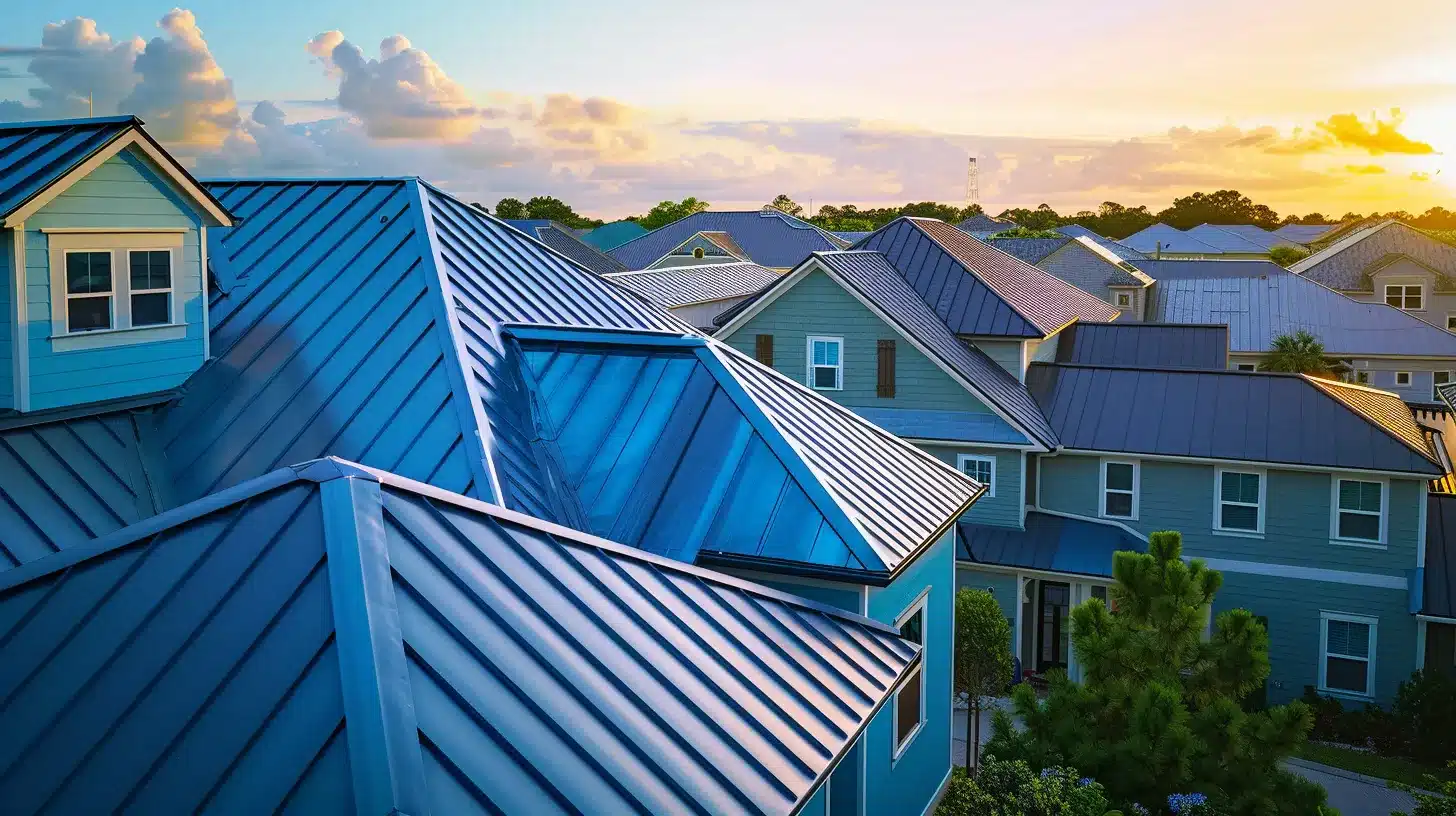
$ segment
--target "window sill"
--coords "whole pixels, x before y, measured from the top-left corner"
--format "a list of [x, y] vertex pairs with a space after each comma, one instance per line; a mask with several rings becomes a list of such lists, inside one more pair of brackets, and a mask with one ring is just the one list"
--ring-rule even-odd
[[1100, 513], [1098, 517], [1107, 520], [1122, 522], [1130, 522], [1139, 521], [1138, 516], [1122, 516], [1112, 515], [1105, 513]]
[[1355, 701], [1366, 702], [1370, 702], [1374, 700], [1373, 694], [1364, 694], [1351, 691], [1327, 688], [1323, 687], [1318, 687], [1317, 692], [1328, 696]]
[[1266, 536], [1264, 532], [1214, 528], [1210, 531], [1213, 535], [1238, 538], [1255, 539], [1264, 540]]
[[923, 731], [926, 723], [923, 718], [921, 721], [898, 747], [894, 749], [892, 757], [892, 769], [893, 769]]
[[58, 353], [172, 340], [185, 338], [187, 331], [187, 323], [162, 325], [108, 329], [77, 333], [52, 335], [48, 338], [53, 351]]
[[1377, 550], [1388, 550], [1387, 544], [1363, 540], [1355, 540], [1335, 538], [1331, 538], [1330, 543], [1337, 546]]

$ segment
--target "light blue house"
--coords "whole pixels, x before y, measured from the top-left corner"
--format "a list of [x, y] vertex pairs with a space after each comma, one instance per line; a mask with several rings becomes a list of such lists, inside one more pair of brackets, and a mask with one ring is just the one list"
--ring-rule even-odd
[[[133, 250], [126, 236], [155, 234], [127, 219], [164, 193], [192, 207], [197, 252], [194, 331], [205, 343], [184, 372], [117, 381], [119, 363], [76, 364], [66, 377], [67, 402], [19, 403], [0, 418], [0, 728], [21, 736], [0, 754], [0, 792], [22, 812], [58, 809], [314, 809], [319, 802], [371, 812], [575, 811], [597, 808], [656, 811], [860, 814], [930, 810], [949, 778], [955, 523], [985, 487], [798, 383], [779, 375], [488, 215], [416, 179], [193, 181], [173, 165], [178, 179], [104, 188], [121, 197], [114, 223], [93, 215], [83, 235], [121, 236], [111, 253]], [[149, 303], [65, 306], [99, 337], [130, 336], [137, 369], [174, 339], [135, 325], [93, 326], [103, 316], [146, 314]], [[57, 180], [109, 171], [92, 148], [49, 152]], [[144, 256], [110, 298], [154, 295], [152, 257]], [[41, 155], [51, 125], [0, 129], [14, 151]], [[118, 130], [109, 138], [151, 142], [130, 119], [63, 124], [60, 130]], [[69, 300], [104, 296], [88, 256]], [[0, 175], [0, 201], [37, 174]], [[37, 232], [42, 254], [57, 233]]]
[[989, 487], [960, 523], [958, 583], [991, 589], [1014, 626], [1014, 648], [1025, 670], [1078, 669], [1067, 618], [1075, 603], [1107, 594], [1113, 551], [1142, 548], [1153, 530], [1180, 530], [1189, 555], [1203, 558], [1225, 575], [1217, 609], [1241, 605], [1267, 620], [1274, 666], [1266, 698], [1287, 701], [1309, 686], [1356, 701], [1389, 702], [1398, 683], [1423, 662], [1425, 628], [1419, 619], [1420, 569], [1426, 562], [1427, 481], [1444, 473], [1439, 450], [1398, 395], [1369, 388], [1295, 376], [1229, 371], [1230, 330], [1223, 326], [1107, 322], [1117, 315], [1108, 304], [1030, 265], [937, 223], [903, 219], [860, 243], [860, 251], [817, 253], [728, 322], [717, 336], [964, 470]]

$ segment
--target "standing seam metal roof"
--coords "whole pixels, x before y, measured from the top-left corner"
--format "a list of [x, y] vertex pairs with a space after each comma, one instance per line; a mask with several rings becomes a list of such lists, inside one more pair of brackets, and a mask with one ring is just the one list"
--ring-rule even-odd
[[1221, 325], [1192, 325], [1130, 322], [1105, 324], [1078, 323], [1068, 327], [1059, 336], [1056, 357], [1056, 363], [1084, 364], [1107, 367], [1149, 368], [1175, 368], [1223, 370], [1228, 368], [1228, 327]]
[[1186, 230], [1185, 234], [1194, 239], [1228, 253], [1253, 254], [1267, 253], [1269, 247], [1261, 243], [1256, 243], [1249, 237], [1240, 232], [1221, 226], [1204, 223]]
[[673, 308], [751, 295], [779, 278], [779, 272], [750, 262], [719, 264], [699, 264], [638, 271], [613, 273], [605, 276], [611, 282], [632, 290], [664, 308]]
[[1456, 619], [1456, 495], [1428, 495], [1426, 554], [1422, 577], [1420, 613], [1431, 616]]
[[1068, 224], [1056, 228], [1056, 231], [1074, 238], [1084, 237], [1102, 247], [1124, 261], [1131, 261], [1147, 258], [1144, 254], [1121, 242], [1104, 237], [1085, 227], [1077, 224]]
[[1074, 574], [1111, 577], [1115, 552], [1121, 551], [1146, 552], [1146, 543], [1120, 527], [1114, 525], [1029, 511], [1026, 515], [1024, 529], [959, 522], [957, 561], [962, 563], [1007, 566]]
[[1156, 223], [1120, 241], [1124, 244], [1151, 257], [1158, 251], [1177, 254], [1217, 255], [1224, 254], [1221, 250], [1169, 225]]
[[0, 221], [78, 166], [141, 123], [133, 116], [120, 116], [68, 121], [18, 123], [0, 125]]
[[531, 237], [538, 239], [548, 247], [594, 273], [599, 275], [623, 271], [627, 268], [614, 258], [582, 240], [575, 232], [561, 223], [544, 219], [503, 219], [507, 223]]
[[716, 212], [706, 211], [688, 216], [616, 247], [609, 253], [631, 270], [645, 269], [700, 232], [727, 232], [753, 263], [774, 268], [789, 268], [795, 266], [813, 252], [842, 248], [843, 241], [812, 224], [776, 211]]

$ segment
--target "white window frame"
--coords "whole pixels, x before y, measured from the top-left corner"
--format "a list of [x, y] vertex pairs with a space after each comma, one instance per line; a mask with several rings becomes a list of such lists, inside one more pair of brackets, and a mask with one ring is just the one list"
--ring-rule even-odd
[[1456, 312], [1448, 312], [1446, 319], [1446, 329], [1450, 332], [1456, 332]]
[[[150, 328], [175, 324], [175, 302], [177, 253], [168, 247], [132, 247], [125, 250], [126, 266], [127, 313], [130, 319], [132, 311], [132, 296], [139, 295], [166, 294], [168, 306], [166, 322], [132, 327], [137, 328]], [[168, 286], [163, 289], [131, 289], [131, 258], [134, 253], [167, 252], [169, 256], [168, 269]]]
[[[1373, 549], [1387, 549], [1387, 540], [1390, 499], [1390, 487], [1388, 479], [1365, 476], [1344, 476], [1334, 475], [1331, 479], [1331, 499], [1330, 538], [1332, 542], [1341, 546], [1357, 547]], [[1365, 515], [1374, 515], [1367, 511], [1351, 510], [1341, 510], [1339, 506], [1339, 485], [1344, 481], [1375, 483], [1381, 485], [1381, 508], [1379, 514], [1379, 541], [1356, 538], [1344, 538], [1339, 535], [1339, 514], [1343, 512]]]
[[1118, 308], [1131, 308], [1133, 304], [1132, 299], [1132, 294], [1128, 292], [1114, 292], [1114, 306]]
[[965, 464], [972, 461], [989, 463], [989, 479], [986, 483], [988, 488], [984, 495], [985, 498], [995, 498], [996, 468], [997, 462], [996, 457], [976, 454], [958, 454], [957, 459], [957, 469], [964, 474], [976, 478], [966, 473]]
[[[1220, 467], [1215, 469], [1214, 492], [1214, 513], [1212, 521], [1212, 529], [1216, 534], [1249, 537], [1263, 537], [1265, 530], [1266, 500], [1268, 479], [1266, 470], [1254, 468], [1226, 468]], [[1222, 496], [1223, 477], [1225, 473], [1251, 475], [1259, 477], [1258, 505], [1251, 505], [1247, 503], [1226, 501]], [[1224, 504], [1239, 506], [1256, 506], [1256, 529], [1250, 530], [1239, 528], [1226, 528], [1222, 526], [1222, 508]]]
[[[178, 294], [185, 289], [184, 238], [189, 230], [181, 228], [166, 228], [109, 232], [60, 228], [40, 230], [46, 234], [49, 266], [51, 331], [48, 340], [52, 353], [58, 353], [186, 338], [187, 326], [182, 316], [183, 306]], [[69, 301], [88, 296], [68, 294], [66, 258], [75, 252], [108, 252], [112, 258], [111, 328], [76, 332], [69, 331]], [[169, 323], [132, 326], [131, 317], [130, 256], [131, 251], [165, 251], [170, 253], [170, 288], [166, 290], [137, 290], [136, 294], [168, 292]]]
[[[1400, 290], [1399, 298], [1402, 306], [1394, 307], [1404, 311], [1425, 311], [1427, 301], [1425, 296], [1423, 282], [1414, 284], [1385, 284], [1385, 304], [1390, 305], [1392, 290]], [[1407, 305], [1410, 298], [1410, 290], [1415, 290], [1415, 296], [1419, 302], [1419, 306], [1412, 308]]]
[[[103, 248], [76, 248], [61, 250], [61, 282], [60, 297], [64, 302], [61, 321], [57, 333], [69, 336], [80, 336], [119, 329], [118, 304], [119, 294], [116, 252]], [[105, 293], [99, 292], [74, 294], [69, 292], [68, 270], [70, 255], [106, 254], [110, 258], [110, 287]], [[105, 297], [109, 302], [108, 328], [102, 329], [72, 331], [70, 327], [70, 305], [73, 300], [97, 299]]]
[[[1456, 380], [1456, 375], [1451, 371], [1432, 371], [1432, 402], [1437, 403], [1442, 402], [1438, 389], [1440, 385], [1447, 385]], [[1445, 375], [1445, 381], [1438, 381], [1438, 375]]]
[[[892, 745], [892, 768], [923, 731], [927, 720], [925, 657], [928, 652], [926, 645], [929, 640], [929, 618], [926, 613], [929, 591], [928, 587], [896, 617], [892, 626], [897, 631], [912, 617], [918, 612], [921, 614], [921, 647], [920, 666], [914, 671], [918, 677], [907, 678], [895, 692], [891, 701], [892, 709], [891, 735]], [[899, 729], [899, 695], [912, 679], [918, 681], [920, 687], [919, 708], [919, 721], [915, 728], [901, 741], [897, 744]]]
[[1398, 387], [1409, 387], [1412, 383], [1412, 372], [1408, 371], [1396, 371], [1394, 374], [1394, 384]]
[[[806, 338], [806, 382], [811, 389], [821, 391], [843, 391], [844, 379], [844, 337], [835, 336], [811, 335]], [[834, 386], [822, 388], [815, 384], [814, 345], [817, 341], [838, 344], [838, 364], [832, 367], [836, 369], [836, 382]], [[827, 368], [831, 366], [820, 366]]]
[[[1103, 518], [1138, 521], [1140, 505], [1140, 461], [1131, 459], [1100, 459], [1099, 464], [1099, 516]], [[1125, 516], [1109, 514], [1107, 510], [1107, 473], [1108, 465], [1128, 465], [1132, 466], [1131, 515]], [[1118, 490], [1120, 494], [1128, 491]]]
[[[1318, 691], [1333, 695], [1361, 699], [1373, 699], [1374, 693], [1375, 673], [1376, 669], [1379, 619], [1372, 616], [1334, 611], [1325, 611], [1321, 610], [1318, 680]], [[1328, 625], [1331, 620], [1369, 625], [1369, 634], [1368, 655], [1364, 659], [1367, 664], [1366, 689], [1364, 693], [1341, 689], [1330, 688], [1327, 683], [1328, 659], [1330, 655], [1328, 648]], [[1349, 660], [1361, 660], [1362, 658], [1350, 655], [1336, 654], [1336, 657]]]

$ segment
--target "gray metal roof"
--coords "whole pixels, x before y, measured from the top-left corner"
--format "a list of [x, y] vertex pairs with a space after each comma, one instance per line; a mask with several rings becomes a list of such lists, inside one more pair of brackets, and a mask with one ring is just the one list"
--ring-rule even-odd
[[891, 318], [897, 327], [924, 346], [942, 363], [977, 387], [990, 403], [1010, 417], [1031, 437], [1049, 448], [1057, 446], [1056, 436], [1022, 383], [982, 352], [959, 339], [881, 253], [863, 250], [817, 253], [814, 257], [827, 268], [836, 279], [853, 289]]
[[1220, 229], [1234, 233], [1245, 240], [1266, 250], [1282, 246], [1298, 249], [1304, 249], [1303, 245], [1288, 236], [1282, 235], [1255, 225], [1215, 225]]
[[1215, 255], [1222, 254], [1221, 250], [1169, 225], [1156, 223], [1124, 239], [1120, 242], [1151, 257], [1158, 251], [1169, 253], [1180, 254]]
[[1121, 322], [1105, 324], [1078, 323], [1068, 327], [1058, 337], [1056, 362], [1111, 367], [1225, 370], [1228, 366], [1228, 327], [1221, 325], [1189, 325], [1158, 323]]
[[737, 262], [722, 264], [699, 264], [648, 270], [616, 273], [605, 276], [612, 282], [632, 290], [664, 308], [671, 308], [749, 296], [780, 277], [776, 271], [750, 262]]
[[1237, 260], [1203, 259], [1190, 260], [1186, 259], [1166, 260], [1143, 259], [1129, 262], [1155, 280], [1199, 278], [1256, 277], [1288, 273], [1285, 269], [1271, 261], [1247, 259]]
[[1017, 567], [1075, 574], [1111, 577], [1114, 553], [1121, 551], [1146, 552], [1147, 546], [1145, 542], [1118, 526], [1088, 520], [1068, 518], [1030, 511], [1026, 515], [1024, 529], [964, 522], [959, 523], [957, 560], [963, 563]]
[[1204, 223], [1184, 231], [1187, 236], [1214, 247], [1226, 253], [1243, 254], [1254, 254], [1267, 253], [1268, 247], [1241, 232], [1224, 226]]
[[1315, 254], [1301, 260], [1290, 267], [1292, 271], [1331, 288], [1346, 291], [1374, 292], [1370, 275], [1395, 257], [1405, 256], [1433, 270], [1438, 276], [1438, 290], [1456, 291], [1456, 247], [1408, 225], [1395, 221], [1385, 221], [1355, 232]]
[[1334, 229], [1339, 228], [1339, 224], [1304, 225], [1286, 224], [1273, 231], [1275, 235], [1301, 245], [1307, 245], [1318, 240]]
[[[1456, 336], [1385, 304], [1356, 301], [1304, 277], [1280, 270], [1256, 277], [1159, 278], [1149, 310], [1149, 319], [1168, 323], [1225, 324], [1229, 327], [1229, 350], [1238, 353], [1263, 353], [1271, 349], [1275, 338], [1304, 329], [1317, 337], [1330, 354], [1344, 356], [1390, 356], [1456, 358]], [[1232, 262], [1185, 262], [1184, 266], [1206, 268], [1233, 266]]]
[[1059, 238], [1015, 238], [981, 239], [990, 245], [1028, 263], [1035, 264], [1072, 241], [1069, 236]]
[[1426, 558], [1423, 571], [1420, 612], [1432, 616], [1456, 619], [1456, 495], [1432, 495], [1427, 496], [1428, 508], [1427, 517]]
[[994, 413], [928, 409], [851, 406], [853, 412], [901, 438], [917, 440], [928, 440], [1019, 445], [1031, 445], [1030, 440], [1010, 424]]
[[1394, 394], [1294, 375], [1225, 371], [1218, 372], [1163, 369], [1123, 369], [1065, 365], [1032, 364], [1027, 384], [1067, 449], [1217, 459], [1438, 475], [1443, 472], [1405, 404]]
[[1122, 260], [1134, 260], [1146, 258], [1145, 254], [1119, 241], [1102, 236], [1088, 228], [1077, 224], [1068, 224], [1056, 228], [1056, 231], [1073, 238], [1084, 237], [1096, 243], [1111, 252]]
[[549, 247], [592, 272], [600, 275], [627, 270], [626, 266], [616, 259], [583, 240], [575, 231], [558, 222], [542, 219], [503, 219], [507, 223], [531, 237], [536, 238]]
[[1017, 224], [1011, 220], [994, 217], [984, 213], [980, 213], [955, 224], [956, 228], [980, 238], [987, 237], [996, 233], [1015, 228]]

